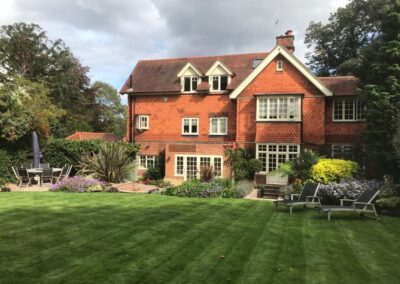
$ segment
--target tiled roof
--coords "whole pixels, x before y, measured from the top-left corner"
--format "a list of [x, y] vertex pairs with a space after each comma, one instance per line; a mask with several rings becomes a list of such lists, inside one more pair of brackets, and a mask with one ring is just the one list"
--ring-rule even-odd
[[[181, 88], [180, 80], [177, 75], [185, 65], [189, 62], [205, 74], [212, 65], [218, 60], [224, 63], [234, 74], [233, 78], [228, 86], [228, 90], [233, 90], [253, 71], [252, 64], [254, 58], [263, 59], [269, 54], [265, 52], [263, 53], [254, 53], [216, 56], [194, 57], [148, 60], [143, 60], [139, 61], [131, 73], [132, 79], [132, 88], [134, 93], [153, 93], [180, 92]], [[357, 87], [359, 80], [353, 76], [335, 76], [333, 77], [318, 77], [325, 86], [336, 95], [352, 95], [356, 94]], [[197, 91], [208, 91], [209, 87], [208, 81], [203, 81], [207, 78], [205, 76], [202, 82], [198, 86]], [[130, 80], [129, 76], [119, 92], [122, 93], [127, 93], [130, 86]]]
[[[151, 60], [143, 60], [139, 61], [132, 72], [132, 84], [133, 92], [138, 93], [145, 93], [149, 92], [153, 93], [162, 92], [180, 92], [181, 88], [180, 82], [177, 75], [182, 68], [189, 62], [204, 73], [218, 60], [224, 63], [234, 74], [234, 75], [227, 89], [234, 89], [253, 71], [252, 64], [254, 58], [264, 58], [269, 54], [265, 52], [263, 53], [256, 53], [229, 55], [199, 57]], [[130, 78], [128, 78], [119, 92], [126, 93], [130, 86]], [[208, 90], [208, 81], [206, 86], [201, 82], [199, 90]]]
[[115, 141], [119, 141], [120, 139], [116, 136], [115, 135], [110, 133], [90, 132], [75, 132], [75, 133], [65, 138], [67, 140], [96, 140]]
[[320, 81], [322, 81], [325, 85], [328, 88], [332, 91], [334, 95], [338, 96], [355, 95], [357, 92], [357, 88], [359, 83], [359, 79], [353, 76], [333, 76], [331, 77], [319, 77]]

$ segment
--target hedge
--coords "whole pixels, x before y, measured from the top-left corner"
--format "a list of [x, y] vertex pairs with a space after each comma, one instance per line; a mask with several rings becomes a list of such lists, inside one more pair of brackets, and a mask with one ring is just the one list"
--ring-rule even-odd
[[120, 143], [129, 148], [132, 154], [133, 155], [137, 153], [139, 149], [139, 144], [134, 144], [122, 142], [106, 142], [99, 140], [74, 140], [74, 141], [62, 139], [50, 139], [43, 150], [43, 161], [50, 164], [52, 166], [64, 165], [65, 164], [78, 165], [80, 158], [87, 153], [98, 153], [101, 143]]

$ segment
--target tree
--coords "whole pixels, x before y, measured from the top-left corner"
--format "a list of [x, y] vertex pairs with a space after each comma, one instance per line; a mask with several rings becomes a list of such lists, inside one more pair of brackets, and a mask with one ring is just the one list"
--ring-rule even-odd
[[49, 90], [43, 84], [35, 83], [20, 77], [13, 77], [8, 82], [0, 84], [0, 138], [9, 141], [16, 141], [31, 131], [36, 130], [43, 137], [48, 137], [52, 124], [56, 123], [59, 117], [66, 113], [52, 104], [47, 95]]
[[309, 47], [314, 47], [314, 55], [308, 54], [309, 64], [319, 75], [340, 74], [353, 74], [360, 78], [360, 99], [365, 104], [367, 125], [364, 134], [364, 140], [367, 141], [368, 155], [377, 165], [377, 169], [382, 170], [378, 175], [387, 174], [398, 175], [399, 167], [395, 159], [395, 149], [393, 145], [394, 134], [396, 130], [396, 123], [400, 116], [400, 0], [352, 0], [345, 8], [341, 8], [330, 16], [328, 24], [311, 23], [307, 31], [306, 42]]
[[97, 104], [98, 110], [95, 125], [96, 130], [110, 132], [120, 137], [124, 137], [126, 130], [126, 112], [125, 107], [121, 104], [121, 100], [119, 95], [117, 91], [114, 87], [107, 83], [99, 81], [97, 81], [92, 85], [95, 95], [95, 99]]
[[362, 82], [361, 97], [366, 106], [366, 110], [367, 128], [365, 132], [365, 140], [369, 142], [368, 151], [372, 156], [375, 161], [379, 163], [379, 168], [383, 171], [379, 174], [387, 174], [398, 175], [400, 168], [396, 161], [395, 150], [393, 140], [395, 136], [397, 123], [400, 118], [400, 1], [393, 1], [393, 5], [386, 5], [382, 7], [385, 15], [382, 20], [380, 29], [381, 33], [363, 52], [361, 70], [360, 68], [359, 76]]
[[45, 31], [39, 26], [35, 24], [18, 23], [11, 25], [5, 25], [0, 28], [0, 82], [6, 83], [9, 77], [23, 77], [35, 83], [43, 83], [49, 91], [48, 94], [53, 103], [67, 112], [65, 116], [53, 126], [52, 135], [64, 137], [76, 130], [91, 130], [92, 128], [90, 124], [93, 120], [94, 110], [95, 104], [93, 91], [89, 88], [90, 84], [90, 80], [87, 74], [88, 68], [81, 65], [78, 59], [76, 59], [65, 45], [61, 39], [53, 41], [48, 38]]
[[386, 16], [386, 12], [382, 7], [398, 0], [353, 0], [343, 8], [340, 8], [330, 16], [327, 25], [320, 22], [311, 22], [308, 27], [306, 33], [305, 42], [308, 48], [312, 48], [312, 51], [306, 54], [309, 66], [318, 76], [341, 75], [355, 74], [360, 67], [361, 60], [360, 56], [364, 47], [369, 46], [371, 42], [379, 36], [381, 32], [381, 21]]

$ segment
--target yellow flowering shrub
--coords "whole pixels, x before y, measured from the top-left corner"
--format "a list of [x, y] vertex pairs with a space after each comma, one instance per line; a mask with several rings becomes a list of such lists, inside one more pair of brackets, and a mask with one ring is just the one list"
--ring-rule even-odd
[[316, 164], [312, 166], [310, 174], [310, 179], [316, 182], [320, 182], [326, 184], [332, 182], [338, 182], [344, 178], [354, 177], [358, 173], [360, 169], [357, 163], [352, 161], [339, 159], [320, 159]]

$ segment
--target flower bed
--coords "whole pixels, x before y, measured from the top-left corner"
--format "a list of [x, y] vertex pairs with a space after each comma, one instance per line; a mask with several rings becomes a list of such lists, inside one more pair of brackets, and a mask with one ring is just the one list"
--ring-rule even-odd
[[75, 177], [68, 178], [56, 183], [51, 186], [50, 191], [54, 191], [73, 192], [90, 192], [103, 191], [106, 185], [104, 182], [78, 176], [73, 176]]

